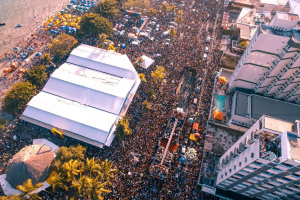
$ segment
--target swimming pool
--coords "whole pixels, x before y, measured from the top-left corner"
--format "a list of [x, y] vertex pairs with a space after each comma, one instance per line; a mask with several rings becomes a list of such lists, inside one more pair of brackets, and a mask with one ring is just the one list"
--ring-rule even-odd
[[214, 107], [219, 111], [223, 111], [224, 110], [225, 102], [225, 96], [216, 94], [215, 102], [214, 105], [215, 103]]

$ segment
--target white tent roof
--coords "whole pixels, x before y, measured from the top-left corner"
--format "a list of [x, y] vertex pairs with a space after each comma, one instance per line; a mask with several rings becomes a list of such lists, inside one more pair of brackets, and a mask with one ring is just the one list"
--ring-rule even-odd
[[72, 51], [67, 61], [68, 63], [72, 63], [76, 65], [83, 66], [95, 70], [114, 75], [131, 79], [137, 79], [138, 75], [133, 66], [127, 55], [123, 55], [119, 53], [98, 48], [82, 44]]
[[64, 64], [59, 69], [54, 72], [49, 80], [43, 89], [43, 91], [71, 100], [78, 102], [83, 105], [87, 105], [93, 107], [109, 112], [116, 114], [120, 113], [129, 93], [135, 82], [135, 80], [121, 78], [87, 69], [75, 65], [69, 64]]
[[23, 114], [25, 116], [50, 125], [54, 127], [72, 132], [99, 142], [104, 143], [115, 123], [117, 121], [118, 115], [113, 114], [94, 108], [88, 106], [82, 105], [76, 102], [72, 101], [50, 94], [43, 92], [41, 92], [36, 96], [29, 102], [27, 107]]
[[145, 60], [141, 63], [141, 67], [145, 68], [146, 69], [154, 63], [154, 60], [144, 55], [143, 54], [142, 59]]

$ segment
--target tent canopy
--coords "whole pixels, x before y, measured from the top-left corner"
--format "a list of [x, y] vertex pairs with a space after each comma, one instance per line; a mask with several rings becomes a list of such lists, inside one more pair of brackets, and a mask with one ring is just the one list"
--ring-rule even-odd
[[215, 110], [217, 111], [214, 111], [214, 117], [213, 118], [218, 120], [222, 120], [223, 118], [223, 113], [219, 111]]
[[142, 55], [143, 62], [140, 64], [140, 66], [146, 69], [154, 63], [154, 60], [148, 57], [149, 56]]
[[221, 76], [220, 78], [219, 76], [219, 83], [224, 84], [222, 83], [227, 83], [227, 81], [226, 77]]

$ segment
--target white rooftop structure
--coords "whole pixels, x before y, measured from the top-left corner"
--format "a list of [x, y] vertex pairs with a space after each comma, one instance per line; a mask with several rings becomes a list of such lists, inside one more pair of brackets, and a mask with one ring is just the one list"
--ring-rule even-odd
[[141, 68], [142, 66], [145, 70], [146, 69], [151, 66], [154, 62], [154, 60], [149, 57], [145, 55], [142, 55], [143, 62], [141, 64]]
[[66, 63], [65, 63], [53, 73], [42, 91], [29, 102], [21, 118], [32, 123], [42, 126], [49, 129], [55, 128], [62, 132], [63, 134], [102, 148], [105, 145], [110, 146], [114, 136], [115, 125], [119, 118], [124, 116], [137, 89], [140, 83], [138, 75], [127, 56], [117, 53], [85, 45], [81, 45], [73, 50]]

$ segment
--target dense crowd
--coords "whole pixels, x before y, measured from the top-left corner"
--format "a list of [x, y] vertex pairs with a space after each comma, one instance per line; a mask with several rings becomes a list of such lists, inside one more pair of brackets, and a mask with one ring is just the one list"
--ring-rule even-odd
[[[217, 12], [222, 13], [223, 3], [212, 0], [201, 0], [196, 2], [186, 1], [184, 6], [179, 7], [180, 2], [174, 2], [183, 12], [184, 23], [178, 25], [177, 36], [171, 39], [168, 45], [161, 45], [166, 40], [161, 35], [167, 28], [170, 22], [175, 20], [172, 14], [156, 15], [157, 21], [161, 28], [158, 32], [154, 32], [155, 41], [146, 40], [138, 46], [130, 45], [119, 51], [129, 57], [132, 62], [144, 54], [151, 56], [161, 54], [155, 58], [155, 65], [146, 70], [138, 68], [138, 72], [146, 74], [146, 80], [151, 80], [151, 70], [155, 70], [155, 66], [163, 66], [166, 71], [166, 81], [157, 85], [150, 81], [141, 84], [128, 110], [127, 115], [130, 119], [130, 126], [134, 133], [122, 141], [115, 140], [109, 148], [100, 149], [84, 144], [88, 149], [88, 156], [94, 156], [101, 159], [107, 158], [114, 162], [114, 167], [118, 169], [118, 173], [112, 183], [111, 192], [104, 197], [108, 199], [220, 199], [206, 193], [201, 192], [195, 188], [200, 168], [205, 135], [205, 129], [208, 118], [215, 73], [218, 69], [219, 48], [221, 31], [220, 23], [217, 19]], [[196, 149], [199, 155], [198, 161], [185, 166], [179, 163], [180, 153], [175, 154], [169, 174], [164, 180], [155, 179], [149, 175], [149, 167], [158, 148], [158, 144], [164, 134], [173, 111], [179, 104], [180, 95], [176, 97], [176, 92], [181, 77], [187, 70], [193, 74], [193, 88], [190, 92], [188, 101], [189, 111], [187, 118], [192, 117], [198, 123], [201, 136], [197, 142], [188, 141], [188, 145]], [[40, 138], [45, 131], [41, 128], [22, 121], [16, 121], [0, 138], [2, 142], [0, 147], [1, 155], [0, 159], [5, 165], [14, 154], [21, 148], [32, 143], [32, 138]], [[146, 93], [151, 88], [155, 91], [156, 97], [150, 110], [142, 110], [142, 102], [148, 99]], [[40, 193], [43, 199], [67, 199], [67, 195], [58, 190], [55, 194], [47, 190]], [[72, 139], [59, 140], [49, 133], [43, 136], [61, 146], [73, 145], [79, 142]], [[182, 129], [179, 143], [184, 144], [189, 135], [192, 124], [186, 123]], [[206, 36], [213, 36], [215, 41], [210, 45], [211, 49], [207, 60], [203, 59], [204, 47], [208, 45], [206, 41]], [[128, 37], [113, 36], [112, 40], [116, 44], [128, 43]], [[52, 36], [40, 37], [38, 44], [48, 44]], [[150, 5], [158, 10], [162, 2], [154, 1]], [[96, 40], [85, 38], [81, 43], [94, 44]], [[215, 161], [213, 155], [204, 152], [205, 156], [209, 158], [209, 162]], [[200, 102], [196, 105], [191, 103], [193, 98], [198, 98]], [[32, 48], [32, 42], [25, 48]], [[127, 26], [126, 31], [131, 29]], [[214, 165], [210, 162], [209, 167]], [[199, 85], [201, 90], [197, 91]]]

